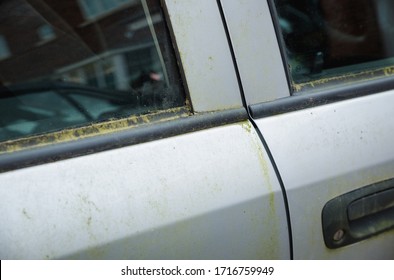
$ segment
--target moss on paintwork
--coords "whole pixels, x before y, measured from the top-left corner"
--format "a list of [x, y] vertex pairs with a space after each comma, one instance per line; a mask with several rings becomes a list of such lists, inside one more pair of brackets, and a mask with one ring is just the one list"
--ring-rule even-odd
[[248, 121], [244, 122], [241, 124], [243, 129], [244, 129], [249, 133], [251, 133], [252, 128], [252, 124]]
[[359, 81], [364, 82], [378, 79], [383, 77], [387, 77], [394, 76], [394, 66], [388, 66], [390, 67], [385, 67], [372, 70], [358, 72], [356, 73], [351, 73], [324, 78], [302, 83], [298, 83], [292, 82], [293, 91], [298, 92], [309, 89], [317, 88], [321, 86], [328, 86], [337, 84], [338, 82], [342, 84], [355, 83], [353, 82]]
[[274, 214], [275, 216], [275, 196], [271, 181], [269, 168], [268, 163], [263, 152], [261, 145], [258, 148], [258, 154], [260, 165], [262, 169], [266, 183], [269, 193], [269, 198], [270, 210], [273, 216]]
[[121, 119], [114, 119], [99, 123], [94, 123], [86, 126], [75, 128], [70, 128], [55, 132], [23, 138], [20, 139], [7, 141], [0, 144], [0, 154], [4, 154], [24, 150], [31, 148], [47, 146], [52, 144], [78, 140], [100, 135], [105, 135], [124, 130], [142, 126], [154, 122], [158, 123], [177, 119], [179, 118], [189, 116], [189, 111], [184, 107], [179, 107], [171, 109], [141, 116], [132, 116]]
[[250, 135], [259, 165], [260, 166], [264, 183], [262, 187], [266, 189], [267, 193], [267, 198], [263, 200], [268, 202], [268, 205], [266, 205], [264, 213], [258, 213], [254, 215], [249, 214], [253, 224], [256, 223], [256, 230], [259, 230], [260, 225], [258, 223], [263, 222], [264, 231], [264, 236], [261, 236], [261, 243], [255, 245], [259, 247], [258, 251], [260, 252], [259, 258], [273, 258], [271, 259], [279, 258], [280, 254], [279, 252], [280, 248], [280, 235], [279, 231], [280, 227], [278, 221], [278, 216], [276, 210], [276, 200], [274, 188], [272, 183], [275, 178], [271, 178], [272, 171], [271, 164], [259, 137], [253, 128], [252, 124], [248, 120], [240, 123], [241, 127]]

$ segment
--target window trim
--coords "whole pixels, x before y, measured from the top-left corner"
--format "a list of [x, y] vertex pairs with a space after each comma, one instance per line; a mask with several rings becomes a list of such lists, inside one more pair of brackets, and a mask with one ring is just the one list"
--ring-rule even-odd
[[249, 109], [253, 119], [258, 119], [277, 115], [314, 107], [347, 100], [349, 99], [360, 98], [369, 95], [386, 92], [394, 89], [394, 76], [390, 77], [385, 77], [380, 79], [363, 82], [358, 82], [353, 84], [343, 85], [323, 91], [319, 90], [301, 95], [294, 95], [286, 98], [280, 99], [270, 102], [256, 104], [249, 106]]
[[[246, 109], [242, 108], [190, 116], [190, 110], [186, 107], [179, 107], [154, 114], [100, 123], [90, 126], [73, 129], [43, 135], [1, 143], [0, 146], [3, 150], [8, 149], [4, 152], [0, 153], [0, 173], [52, 162], [91, 154], [137, 144], [144, 143], [220, 126], [242, 122], [248, 120], [248, 115]], [[52, 141], [61, 138], [62, 134], [66, 136], [62, 141]], [[39, 142], [41, 146], [33, 145]], [[117, 128], [123, 125], [124, 129]], [[79, 137], [82, 133], [85, 137]], [[89, 136], [88, 132], [93, 133]], [[4, 147], [5, 143], [9, 146]]]
[[[225, 30], [218, 6], [216, 1], [200, 1], [196, 0], [188, 1], [166, 0], [161, 0], [166, 19], [175, 48], [187, 97], [191, 102], [191, 106], [194, 112], [209, 112], [239, 108], [243, 107], [242, 100], [233, 59], [231, 53]], [[208, 68], [209, 74], [206, 73]]]
[[[73, 129], [66, 129], [66, 135], [70, 136], [57, 141], [64, 131], [54, 132], [26, 138], [7, 141], [8, 147], [3, 148], [3, 153], [0, 152], [0, 173], [86, 155], [94, 153], [157, 140], [216, 127], [242, 122], [248, 120], [248, 114], [242, 103], [238, 87], [234, 87], [221, 77], [231, 78], [234, 73], [233, 83], [237, 84], [231, 55], [228, 49], [228, 44], [216, 2], [212, 2], [215, 8], [207, 7], [203, 1], [194, 1], [189, 4], [175, 5], [175, 0], [161, 0], [162, 7], [165, 17], [165, 23], [171, 37], [177, 59], [174, 65], [179, 67], [183, 88], [187, 87], [187, 81], [194, 73], [184, 72], [185, 61], [179, 52], [187, 53], [189, 57], [200, 50], [205, 50], [202, 46], [218, 36], [217, 42], [214, 46], [214, 53], [209, 53], [217, 61], [208, 61], [213, 64], [211, 76], [218, 78], [215, 83], [210, 85], [207, 92], [189, 85], [190, 95], [186, 97], [186, 102], [191, 101], [193, 105], [198, 104], [199, 113], [194, 114], [189, 102], [183, 107], [161, 111], [155, 114], [138, 116], [81, 127]], [[190, 5], [194, 8], [201, 9], [203, 13], [216, 22], [213, 32], [207, 37], [207, 33], [199, 33], [198, 41], [192, 31], [196, 29], [201, 29], [202, 22], [197, 19], [190, 25], [183, 26], [182, 30], [172, 30], [173, 25], [180, 23], [174, 18], [176, 14], [187, 18], [187, 13], [190, 9]], [[190, 34], [194, 42], [198, 43], [197, 50], [195, 45], [180, 45], [178, 39], [182, 37], [182, 33]], [[197, 60], [200, 69], [206, 69], [206, 60]], [[118, 125], [123, 125], [122, 129], [118, 129]], [[210, 24], [205, 22], [204, 27]], [[105, 133], [101, 130], [104, 126]]]
[[285, 71], [283, 59], [277, 34], [272, 19], [272, 13], [269, 4], [265, 1], [261, 1], [255, 0], [245, 3], [238, 1], [217, 0], [218, 4], [222, 7], [225, 24], [228, 28], [229, 36], [229, 42], [233, 48], [235, 56], [234, 60], [238, 68], [245, 97], [245, 101], [248, 105], [263, 102], [267, 102], [290, 96], [290, 92]]
[[[360, 73], [356, 73], [357, 78], [353, 80], [346, 79], [346, 74], [342, 79], [339, 77], [333, 77], [332, 82], [327, 85], [324, 80], [316, 80], [312, 81], [306, 85], [299, 91], [294, 90], [293, 82], [288, 67], [287, 56], [285, 52], [285, 46], [279, 26], [278, 18], [273, 0], [267, 0], [269, 5], [280, 49], [291, 96], [284, 98], [280, 98], [269, 102], [265, 102], [250, 104], [248, 109], [253, 119], [259, 119], [292, 112], [300, 110], [342, 101], [355, 98], [360, 98], [369, 95], [383, 93], [394, 89], [394, 65], [365, 71]], [[348, 75], [354, 77], [354, 72]], [[319, 81], [320, 85], [313, 84]], [[374, 77], [379, 72], [380, 76]]]

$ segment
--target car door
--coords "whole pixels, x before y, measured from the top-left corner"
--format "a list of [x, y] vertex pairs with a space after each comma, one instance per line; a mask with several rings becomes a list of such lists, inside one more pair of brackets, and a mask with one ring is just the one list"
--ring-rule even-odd
[[[0, 147], [0, 259], [290, 259], [289, 231], [281, 185], [267, 152], [243, 105], [233, 61], [219, 7], [216, 1], [103, 1], [10, 1], [1, 1], [1, 41], [0, 58], [1, 96], [4, 119], [1, 124], [3, 138]], [[51, 105], [49, 96], [56, 96], [56, 104]]]
[[389, 1], [247, 1], [230, 0], [221, 2], [227, 23], [239, 75], [250, 114], [267, 146], [280, 180], [283, 185], [291, 223], [292, 254], [297, 259], [394, 259], [393, 208], [394, 148], [393, 141], [394, 85], [392, 75], [392, 32], [389, 19], [393, 13]]

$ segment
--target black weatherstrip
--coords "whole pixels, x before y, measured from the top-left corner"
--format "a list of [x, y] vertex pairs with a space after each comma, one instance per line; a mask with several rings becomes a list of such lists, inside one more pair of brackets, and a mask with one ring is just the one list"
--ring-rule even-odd
[[234, 67], [237, 77], [239, 88], [241, 95], [244, 107], [248, 110], [248, 114], [249, 120], [253, 125], [255, 130], [259, 136], [261, 140], [273, 167], [281, 187], [287, 219], [288, 232], [289, 238], [289, 243], [290, 259], [293, 260], [293, 242], [291, 222], [290, 215], [289, 207], [286, 190], [282, 179], [280, 173], [276, 164], [273, 156], [266, 142], [264, 137], [253, 119], [248, 107], [246, 101], [244, 90], [242, 84], [240, 72], [236, 61], [236, 57], [229, 30], [225, 17], [224, 10], [221, 3], [221, 0], [217, 0], [217, 2], [223, 23], [233, 61]]
[[337, 87], [319, 92], [304, 93], [303, 95], [294, 96], [280, 99], [270, 102], [256, 104], [249, 106], [249, 111], [254, 119], [262, 118], [294, 111], [318, 106], [328, 104], [353, 98], [355, 98], [386, 91], [394, 89], [394, 79], [386, 77], [381, 79], [353, 84]]
[[184, 117], [175, 120], [153, 123], [112, 133], [61, 143], [50, 144], [46, 146], [7, 153], [0, 155], [0, 172], [4, 172], [14, 170], [39, 164], [47, 163], [108, 150], [161, 139], [223, 125], [235, 123], [247, 120], [248, 116], [245, 108], [236, 109]]

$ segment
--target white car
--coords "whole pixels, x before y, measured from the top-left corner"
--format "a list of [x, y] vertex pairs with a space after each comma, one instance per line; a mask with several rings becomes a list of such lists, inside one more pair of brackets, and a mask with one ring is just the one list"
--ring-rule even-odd
[[392, 28], [394, 9], [393, 1], [235, 0], [82, 0], [62, 1], [3, 0], [0, 6], [0, 259], [394, 259], [394, 32]]

